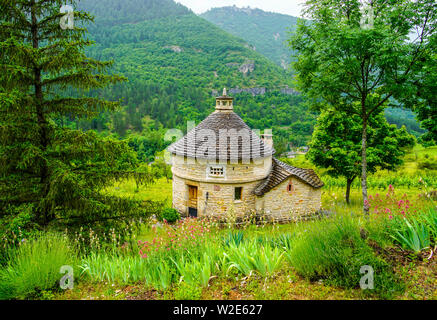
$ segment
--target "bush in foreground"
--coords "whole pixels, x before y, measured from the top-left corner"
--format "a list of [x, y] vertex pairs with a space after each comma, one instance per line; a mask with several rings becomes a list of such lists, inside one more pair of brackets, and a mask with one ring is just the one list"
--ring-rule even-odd
[[166, 220], [165, 221], [169, 223], [174, 223], [179, 220], [181, 219], [181, 217], [178, 211], [172, 208], [165, 208], [162, 212], [160, 216], [160, 220], [162, 221]]
[[361, 277], [365, 274], [360, 274], [360, 268], [367, 265], [372, 267], [374, 271], [374, 291], [381, 297], [387, 298], [392, 296], [394, 292], [402, 291], [402, 286], [395, 278], [388, 264], [375, 256], [372, 250], [360, 236], [360, 230], [357, 219], [345, 216], [335, 217], [336, 218], [322, 220], [306, 225], [300, 231], [294, 239], [289, 257], [291, 263], [299, 274], [311, 280], [325, 279], [326, 283], [347, 288], [359, 288]]

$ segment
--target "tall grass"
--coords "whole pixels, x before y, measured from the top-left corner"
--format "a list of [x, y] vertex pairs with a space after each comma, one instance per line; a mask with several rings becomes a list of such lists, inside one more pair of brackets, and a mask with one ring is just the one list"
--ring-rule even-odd
[[78, 261], [74, 248], [70, 244], [67, 238], [58, 234], [46, 234], [25, 243], [15, 250], [11, 252], [8, 263], [4, 269], [0, 270], [0, 299], [26, 298], [34, 296], [44, 290], [50, 290], [59, 286], [59, 282], [63, 275], [60, 271], [61, 266], [68, 265], [73, 267], [74, 272]]
[[212, 275], [213, 267], [213, 262], [211, 257], [205, 252], [199, 259], [196, 257], [191, 257], [188, 255], [183, 255], [177, 260], [172, 260], [178, 271], [180, 276], [180, 280], [191, 286], [199, 286], [205, 287], [207, 286]]
[[230, 244], [224, 253], [225, 256], [228, 262], [228, 270], [235, 269], [242, 274], [247, 276], [254, 272], [259, 273], [262, 277], [266, 277], [272, 274], [280, 268], [283, 258], [283, 252], [280, 248], [271, 246], [267, 244], [263, 245], [256, 239], [252, 239], [243, 242], [238, 245]]
[[360, 236], [359, 219], [348, 216], [337, 216], [329, 219], [325, 219], [302, 225], [292, 243], [292, 248], [288, 253], [289, 261], [299, 274], [311, 280], [324, 279], [331, 284], [349, 288], [358, 288], [361, 279], [360, 268], [365, 265], [371, 266], [375, 272], [375, 290], [379, 295], [389, 296], [394, 292], [403, 288], [394, 277], [387, 263], [375, 256], [372, 250]]
[[430, 207], [421, 210], [420, 212], [403, 216], [396, 216], [390, 219], [385, 219], [384, 224], [387, 235], [393, 239], [397, 244], [401, 245], [404, 249], [411, 250], [417, 253], [429, 247], [433, 244], [437, 245], [437, 209], [434, 207]]
[[121, 256], [109, 253], [92, 253], [83, 259], [80, 267], [83, 275], [88, 276], [91, 280], [117, 282], [125, 284], [132, 283], [146, 279], [147, 274], [146, 261], [139, 256], [119, 255]]

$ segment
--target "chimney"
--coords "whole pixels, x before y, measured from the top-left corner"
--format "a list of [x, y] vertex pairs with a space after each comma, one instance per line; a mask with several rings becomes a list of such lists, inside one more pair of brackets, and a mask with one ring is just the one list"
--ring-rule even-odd
[[221, 112], [229, 112], [233, 111], [233, 98], [227, 95], [227, 92], [225, 87], [223, 90], [223, 95], [216, 98], [216, 111]]
[[261, 134], [261, 138], [263, 142], [266, 146], [268, 146], [273, 149], [273, 140], [272, 129], [265, 129], [263, 134]]

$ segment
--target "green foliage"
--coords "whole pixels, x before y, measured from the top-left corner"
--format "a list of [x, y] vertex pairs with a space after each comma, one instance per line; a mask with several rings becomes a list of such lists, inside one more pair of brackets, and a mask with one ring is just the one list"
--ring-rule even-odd
[[283, 68], [287, 68], [290, 61], [291, 52], [284, 42], [287, 38], [289, 32], [293, 31], [297, 21], [296, 17], [270, 12], [265, 12], [259, 9], [241, 8], [234, 7], [228, 7], [214, 8], [200, 15], [202, 17], [215, 24], [221, 28], [234, 35], [247, 41], [254, 49], [267, 57]]
[[413, 134], [417, 138], [424, 134], [426, 130], [420, 127], [420, 124], [416, 118], [416, 114], [409, 109], [397, 108], [387, 107], [384, 113], [388, 123], [392, 124], [396, 124], [397, 127], [400, 128], [403, 126], [405, 126], [409, 133]]
[[425, 225], [420, 223], [414, 219], [410, 222], [405, 217], [403, 220], [403, 224], [399, 230], [391, 230], [391, 235], [397, 242], [401, 244], [404, 248], [412, 250], [417, 253], [424, 249], [428, 248], [430, 245], [430, 235], [428, 230]]
[[238, 246], [234, 244], [230, 244], [224, 254], [227, 260], [228, 266], [228, 270], [235, 269], [243, 275], [248, 276], [253, 272], [259, 273], [263, 278], [273, 274], [274, 272], [278, 271], [281, 265], [283, 257], [283, 251], [276, 247], [272, 247], [269, 245], [261, 245], [256, 240], [246, 241], [239, 244]]
[[[319, 116], [310, 145], [310, 149], [306, 156], [311, 162], [320, 167], [327, 168], [326, 173], [334, 177], [345, 177], [347, 182], [346, 200], [349, 201], [350, 186], [356, 177], [360, 176], [361, 171], [362, 129], [362, 119], [357, 115], [352, 115], [348, 116], [345, 112], [330, 110], [326, 110]], [[389, 125], [382, 114], [375, 114], [369, 121], [367, 129], [367, 173], [374, 173], [378, 169], [384, 169], [393, 170], [403, 163], [406, 148], [413, 148], [415, 141], [414, 137], [408, 134], [405, 128], [399, 129], [392, 125]]]
[[[97, 1], [87, 0], [81, 2], [79, 7], [86, 9], [97, 16], [95, 25], [90, 28], [90, 36], [96, 41], [96, 45], [87, 49], [88, 55], [102, 59], [114, 59], [114, 64], [112, 70], [129, 78], [129, 82], [114, 85], [103, 90], [89, 92], [91, 96], [102, 96], [108, 99], [118, 99], [123, 98], [126, 106], [123, 111], [110, 115], [103, 113], [91, 123], [74, 121], [81, 127], [87, 129], [110, 130], [123, 137], [127, 135], [129, 130], [141, 132], [144, 126], [141, 120], [148, 117], [157, 121], [154, 130], [158, 129], [160, 123], [167, 128], [184, 127], [187, 121], [202, 121], [212, 110], [214, 99], [211, 95], [211, 90], [225, 87], [267, 87], [271, 89], [291, 84], [286, 72], [263, 56], [247, 47], [244, 41], [227, 33], [181, 6], [171, 1], [166, 1], [162, 4], [156, 0], [146, 0], [139, 4], [137, 0], [125, 0], [122, 7], [114, 1]], [[244, 74], [238, 70], [241, 65], [254, 62], [255, 66], [254, 71]], [[139, 8], [139, 12], [132, 12], [135, 7]]]
[[202, 287], [190, 285], [183, 281], [179, 283], [174, 292], [174, 299], [177, 300], [197, 300], [201, 299]]
[[[361, 3], [357, 0], [329, 1], [317, 1], [309, 0], [305, 2], [304, 17], [311, 21], [300, 21], [296, 30], [290, 41], [291, 48], [296, 51], [293, 67], [297, 74], [297, 86], [309, 100], [309, 104], [316, 108], [343, 111], [347, 117], [359, 116], [362, 120], [362, 178], [363, 208], [367, 213], [367, 149], [367, 127], [373, 116], [379, 114], [390, 104], [399, 107], [411, 107], [421, 103], [420, 92], [416, 87], [418, 78], [422, 78], [431, 71], [428, 67], [435, 66], [435, 57], [431, 54], [435, 37], [434, 29], [436, 16], [432, 14], [436, 8], [435, 1], [429, 0], [418, 2], [391, 1], [389, 5], [384, 1], [372, 1], [371, 5], [374, 15], [373, 24], [369, 27], [362, 27]], [[422, 29], [414, 40], [407, 41], [411, 29]]]
[[0, 299], [4, 299], [21, 298], [21, 299], [34, 297], [40, 293], [41, 291], [55, 289], [63, 275], [60, 272], [61, 266], [68, 265], [72, 267], [75, 275], [78, 274], [76, 267], [78, 260], [75, 249], [71, 245], [66, 237], [56, 234], [46, 234], [24, 242], [14, 250], [10, 252], [8, 264], [2, 269], [0, 269]]
[[368, 265], [374, 269], [375, 281], [375, 291], [381, 295], [389, 296], [399, 289], [399, 285], [395, 280], [389, 267], [385, 262], [375, 256], [371, 248], [367, 246], [363, 239], [360, 236], [360, 230], [358, 226], [356, 218], [352, 218], [347, 216], [338, 216], [332, 219], [321, 220], [305, 226], [302, 226], [294, 239], [291, 252], [289, 254], [290, 262], [299, 274], [311, 280], [324, 279], [329, 283], [349, 288], [355, 288], [359, 286], [361, 276], [360, 271], [361, 266]]
[[[435, 174], [421, 175], [423, 174], [407, 175], [401, 175], [398, 173], [390, 173], [383, 175], [373, 175], [368, 178], [368, 184], [369, 188], [382, 190], [386, 190], [390, 185], [397, 186], [401, 188], [422, 188], [424, 183], [431, 188], [437, 188], [437, 178]], [[322, 179], [328, 189], [345, 188], [347, 183], [345, 179], [335, 178], [328, 176], [323, 176]], [[352, 184], [352, 188], [360, 188], [360, 182], [357, 178]]]
[[[273, 128], [276, 149], [281, 152], [286, 150], [289, 142], [295, 145], [305, 145], [310, 138], [316, 115], [304, 107], [299, 96], [282, 94], [280, 90], [286, 85], [291, 86], [291, 79], [287, 72], [247, 46], [246, 42], [227, 33], [205, 20], [189, 12], [179, 12], [177, 8], [168, 8], [168, 17], [155, 4], [156, 0], [147, 0], [138, 7], [149, 9], [141, 21], [135, 18], [137, 13], [132, 13], [131, 7], [136, 4], [136, 0], [125, 0], [123, 6], [118, 8], [113, 1], [95, 2], [81, 0], [81, 6], [97, 16], [96, 24], [90, 27], [90, 35], [97, 44], [86, 51], [92, 56], [107, 59], [114, 59], [113, 71], [128, 77], [129, 81], [97, 91], [90, 91], [91, 96], [99, 95], [109, 99], [123, 98], [126, 105], [123, 111], [115, 113], [102, 113], [90, 122], [76, 120], [74, 125], [84, 129], [115, 132], [119, 136], [128, 139], [129, 143], [138, 153], [140, 160], [150, 162], [155, 152], [163, 150], [166, 146], [163, 137], [164, 128], [178, 128], [186, 131], [186, 121], [201, 121], [213, 110], [214, 100], [210, 91], [228, 87], [238, 88], [263, 87], [268, 88], [265, 95], [254, 96], [249, 93], [237, 94], [234, 108], [251, 127], [260, 129]], [[241, 65], [253, 62], [256, 68], [251, 72], [244, 74], [238, 70]], [[112, 21], [112, 26], [107, 25], [103, 20]], [[163, 7], [171, 5], [167, 1]]]
[[424, 159], [426, 160], [418, 161], [418, 169], [424, 169], [433, 170], [437, 170], [437, 160], [431, 159]]
[[427, 226], [429, 229], [431, 235], [435, 245], [436, 243], [437, 245], [437, 208], [433, 207], [423, 211], [423, 221]]
[[188, 285], [193, 287], [196, 286], [206, 287], [208, 284], [213, 271], [213, 267], [211, 259], [205, 252], [200, 258], [182, 254], [178, 260], [172, 260], [178, 271], [180, 275], [180, 281], [184, 281]]
[[[141, 21], [155, 19], [160, 17], [169, 16], [173, 17], [190, 13], [189, 9], [180, 4], [178, 4], [171, 0], [138, 0], [124, 1], [121, 4], [119, 0], [98, 0], [100, 1], [80, 0], [79, 9], [88, 12], [92, 12], [98, 17], [96, 22], [100, 25], [109, 26], [127, 23], [136, 23]], [[114, 10], [108, 10], [108, 8], [114, 8]]]
[[[59, 123], [72, 128], [90, 129], [115, 133], [120, 137], [128, 139], [129, 145], [137, 151], [140, 161], [151, 162], [155, 153], [164, 149], [167, 143], [162, 139], [164, 128], [178, 128], [186, 131], [186, 121], [202, 121], [213, 109], [214, 99], [211, 95], [211, 90], [225, 87], [266, 87], [266, 95], [253, 96], [249, 93], [237, 94], [235, 102], [236, 110], [251, 127], [260, 129], [273, 128], [275, 144], [278, 154], [287, 151], [290, 143], [294, 146], [306, 145], [310, 138], [317, 114], [304, 106], [300, 96], [280, 94], [280, 90], [286, 85], [291, 86], [291, 78], [288, 73], [258, 54], [259, 46], [256, 51], [250, 49], [245, 41], [230, 35], [201, 18], [191, 13], [188, 9], [170, 1], [160, 2], [156, 0], [124, 0], [122, 7], [115, 1], [108, 0], [102, 1], [82, 0], [78, 6], [96, 15], [96, 24], [90, 25], [90, 36], [97, 44], [87, 49], [88, 55], [101, 59], [114, 59], [113, 71], [129, 78], [129, 82], [124, 82], [98, 91], [91, 90], [90, 95], [113, 100], [123, 98], [126, 106], [119, 112], [102, 112], [90, 121], [74, 118], [64, 117]], [[257, 22], [265, 30], [278, 30], [274, 32], [266, 31], [273, 42], [277, 44], [273, 46], [261, 40], [266, 50], [289, 50], [281, 45], [286, 36], [285, 28], [294, 23], [292, 17], [256, 11]], [[252, 61], [255, 66], [254, 71], [244, 74], [237, 70], [241, 65]], [[244, 33], [259, 36], [259, 32], [246, 26]], [[276, 32], [280, 34], [281, 40], [276, 41], [272, 36]], [[288, 61], [288, 55], [280, 59]]]
[[427, 209], [423, 209], [414, 214], [409, 214], [408, 217], [404, 216], [396, 216], [390, 219], [386, 219], [385, 224], [386, 232], [397, 244], [401, 245], [404, 249], [411, 250], [417, 253], [436, 244], [437, 236], [437, 212], [436, 207], [432, 206]]
[[243, 242], [244, 238], [244, 232], [240, 230], [241, 231], [230, 231], [227, 235], [222, 238], [224, 245], [227, 247], [231, 245], [233, 245], [237, 247]]
[[139, 256], [114, 255], [110, 253], [101, 252], [97, 253], [93, 252], [82, 260], [81, 265], [81, 271], [83, 276], [89, 277], [94, 281], [102, 281], [119, 282], [125, 284], [131, 283], [146, 279], [147, 275], [147, 271], [145, 261]]
[[179, 220], [181, 219], [181, 217], [179, 213], [176, 209], [170, 208], [165, 208], [160, 215], [159, 218], [162, 222], [163, 220], [167, 221], [169, 223], [174, 223]]

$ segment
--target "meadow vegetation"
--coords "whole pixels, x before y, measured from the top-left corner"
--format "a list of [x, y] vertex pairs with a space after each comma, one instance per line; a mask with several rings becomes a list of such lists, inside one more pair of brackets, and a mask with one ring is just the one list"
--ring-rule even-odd
[[[346, 205], [343, 198], [344, 186], [332, 179], [323, 192], [323, 204], [326, 214], [316, 219], [288, 224], [264, 223], [255, 224], [248, 222], [237, 227], [211, 219], [183, 219], [170, 224], [162, 218], [142, 221], [139, 230], [132, 223], [129, 239], [123, 239], [113, 231], [104, 236], [93, 233], [92, 229], [86, 230], [72, 238], [62, 233], [40, 234], [25, 240], [18, 247], [7, 250], [0, 274], [0, 298], [79, 299], [238, 299], [431, 299], [437, 298], [435, 249], [437, 236], [437, 211], [432, 191], [436, 186], [434, 180], [418, 182], [417, 187], [409, 189], [407, 183], [398, 188], [390, 183], [385, 190], [383, 184], [373, 187], [369, 196], [370, 217], [366, 218], [361, 211], [359, 189], [354, 186], [350, 204]], [[105, 191], [121, 196], [169, 202], [171, 198], [171, 181], [162, 178], [150, 186], [137, 188], [132, 180], [117, 184]], [[61, 265], [72, 265], [74, 270], [74, 289], [63, 291], [59, 287]], [[374, 269], [374, 290], [360, 290], [361, 267], [367, 265]], [[401, 178], [413, 180], [425, 176], [420, 168], [414, 169], [407, 160], [398, 174], [409, 171], [410, 175]], [[406, 158], [425, 158], [424, 154], [434, 155], [434, 148], [415, 148]], [[383, 172], [377, 172], [370, 179], [383, 179]], [[306, 160], [297, 158], [293, 161], [304, 165]], [[429, 177], [435, 177], [435, 172], [427, 171]], [[173, 214], [167, 209], [167, 215]]]

